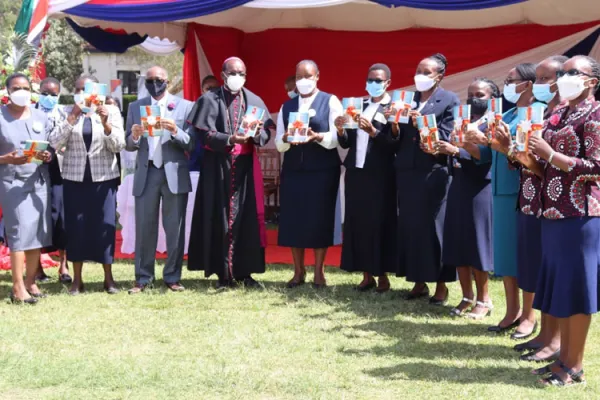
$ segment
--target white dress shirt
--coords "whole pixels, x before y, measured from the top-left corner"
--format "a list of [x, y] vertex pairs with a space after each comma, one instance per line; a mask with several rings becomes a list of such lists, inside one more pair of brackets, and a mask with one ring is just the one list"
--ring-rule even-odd
[[[163, 136], [156, 137], [148, 137], [149, 153], [149, 160], [153, 161], [156, 166], [158, 167], [162, 166], [162, 145]], [[151, 97], [151, 105], [160, 107], [160, 115], [162, 119], [165, 116], [167, 104], [166, 105], [168, 96], [165, 95], [158, 101]]]
[[[317, 143], [327, 149], [335, 149], [338, 143], [337, 136], [337, 130], [335, 126], [335, 119], [343, 114], [343, 108], [341, 103], [335, 95], [331, 95], [329, 102], [329, 131], [325, 132], [315, 132], [323, 135], [323, 140]], [[279, 112], [277, 126], [277, 133], [275, 141], [276, 147], [279, 152], [285, 152], [290, 149], [291, 145], [283, 142], [283, 137], [287, 130], [287, 126], [284, 126], [283, 118], [282, 107]], [[297, 97], [299, 104], [298, 112], [309, 112], [311, 106], [319, 91], [316, 91], [313, 95], [305, 98], [301, 96]]]
[[[356, 160], [355, 164], [356, 168], [362, 169], [364, 166], [368, 144], [370, 136], [367, 132], [359, 128], [357, 130], [356, 153]], [[388, 104], [390, 101], [390, 96], [386, 93], [382, 99], [382, 100], [378, 102], [372, 102], [371, 98], [368, 101], [369, 104], [366, 109], [362, 112], [361, 116], [371, 122], [379, 108], [379, 104]]]

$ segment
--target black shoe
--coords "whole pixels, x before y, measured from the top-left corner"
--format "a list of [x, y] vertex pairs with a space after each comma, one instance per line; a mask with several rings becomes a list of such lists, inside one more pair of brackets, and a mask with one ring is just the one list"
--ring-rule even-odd
[[114, 285], [105, 286], [107, 285], [104, 286], [104, 290], [107, 294], [112, 295], [117, 294], [121, 291]]
[[518, 352], [533, 351], [537, 351], [543, 346], [539, 343], [525, 342], [526, 343], [521, 343], [514, 346], [513, 349], [514, 350]]
[[12, 304], [21, 304], [34, 305], [38, 303], [38, 299], [34, 297], [31, 297], [27, 299], [23, 300], [16, 298], [16, 297], [12, 291], [11, 290], [10, 296], [10, 300]]
[[506, 332], [517, 327], [520, 323], [518, 319], [506, 327], [500, 327], [499, 325], [495, 326], [491, 326], [487, 328], [489, 332], [498, 333], [498, 334]]
[[51, 278], [44, 273], [40, 273], [42, 274], [38, 274], [35, 279], [37, 283], [38, 282], [42, 283], [46, 283], [52, 280], [51, 279]]
[[28, 292], [33, 298], [40, 299], [46, 298], [48, 297], [47, 294], [40, 292], [36, 293]]
[[235, 287], [235, 285], [232, 281], [228, 280], [223, 280], [219, 279], [217, 282], [215, 289], [217, 291], [224, 291], [230, 288]]
[[72, 277], [68, 274], [61, 274], [60, 273], [59, 278], [60, 283], [65, 284], [71, 284], [73, 280], [72, 281]]
[[536, 333], [538, 325], [537, 320], [534, 324], [533, 329], [528, 333], [523, 333], [518, 331], [514, 332], [511, 336], [511, 339], [516, 340], [522, 340], [526, 339], [530, 337], [535, 333]]
[[446, 292], [444, 299], [436, 299], [436, 298], [432, 296], [429, 300], [429, 304], [432, 305], [438, 306], [442, 306], [446, 304], [448, 300], [449, 294], [449, 290], [447, 287]]
[[321, 283], [313, 283], [313, 285], [312, 285], [314, 289], [318, 290], [327, 288], [327, 283], [325, 282]]
[[425, 285], [425, 287], [418, 293], [410, 292], [405, 296], [405, 300], [413, 300], [429, 296], [429, 289], [427, 285]]
[[242, 283], [245, 288], [252, 289], [264, 289], [264, 287], [262, 284], [251, 277], [248, 277], [243, 279], [241, 283]]
[[377, 285], [374, 279], [365, 285], [359, 285], [354, 288], [356, 291], [361, 292], [367, 292], [375, 288], [376, 288]]
[[538, 357], [537, 355], [537, 351], [534, 351], [520, 356], [520, 360], [524, 361], [533, 362], [552, 362], [557, 360], [560, 356], [560, 350], [557, 350], [556, 352], [549, 356], [545, 358]]

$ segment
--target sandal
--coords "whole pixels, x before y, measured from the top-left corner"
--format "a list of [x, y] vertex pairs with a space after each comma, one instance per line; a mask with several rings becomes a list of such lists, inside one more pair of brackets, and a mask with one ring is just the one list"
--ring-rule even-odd
[[553, 373], [547, 378], [541, 380], [540, 383], [546, 386], [566, 387], [571, 386], [578, 384], [583, 384], [587, 381], [583, 378], [584, 370], [582, 369], [578, 372], [573, 371], [572, 369], [567, 367], [564, 363], [560, 362], [559, 361], [559, 365], [562, 371], [566, 373], [571, 379], [570, 381], [566, 381], [561, 378], [557, 373]]
[[531, 373], [532, 374], [536, 376], [546, 376], [552, 374], [552, 367], [557, 364], [561, 366], [561, 362], [562, 361], [558, 360], [554, 362], [547, 365], [543, 367], [532, 370]]
[[494, 308], [493, 304], [490, 302], [486, 302], [478, 301], [477, 300], [476, 305], [475, 309], [478, 306], [482, 308], [486, 308], [487, 312], [480, 314], [473, 313], [473, 310], [467, 314], [466, 315], [467, 318], [475, 320], [481, 320], [491, 315], [492, 311]]
[[458, 306], [458, 307], [455, 307], [450, 310], [450, 316], [458, 317], [464, 315], [465, 311], [470, 307], [468, 306], [461, 310], [462, 309], [458, 308], [464, 303], [470, 304], [471, 305], [475, 303], [475, 300], [464, 297], [461, 301], [461, 302]]

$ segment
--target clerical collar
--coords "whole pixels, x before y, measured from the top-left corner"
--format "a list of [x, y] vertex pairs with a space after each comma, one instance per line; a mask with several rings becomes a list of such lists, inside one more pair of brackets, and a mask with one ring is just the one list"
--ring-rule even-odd
[[370, 104], [377, 104], [386, 105], [390, 103], [391, 102], [391, 98], [388, 93], [385, 93], [384, 97], [378, 102], [374, 102], [370, 96], [367, 100], [367, 103]]

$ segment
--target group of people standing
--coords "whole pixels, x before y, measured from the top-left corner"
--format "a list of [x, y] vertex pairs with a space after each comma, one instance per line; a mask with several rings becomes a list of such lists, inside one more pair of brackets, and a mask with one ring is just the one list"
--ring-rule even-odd
[[[406, 300], [428, 297], [431, 305], [445, 305], [449, 292], [446, 283], [459, 279], [463, 298], [450, 314], [479, 320], [490, 315], [494, 307], [488, 291], [489, 272], [503, 277], [507, 307], [504, 317], [488, 331], [500, 333], [513, 330], [513, 339], [531, 339], [514, 347], [527, 352], [522, 359], [551, 363], [533, 372], [546, 384], [563, 386], [583, 382], [583, 352], [592, 314], [598, 311], [598, 271], [600, 260], [600, 103], [593, 99], [600, 80], [600, 66], [592, 57], [551, 57], [536, 64], [519, 64], [508, 72], [502, 95], [516, 107], [507, 111], [491, 136], [484, 121], [489, 100], [501, 97], [497, 84], [485, 78], [476, 78], [466, 89], [473, 116], [462, 141], [458, 142], [452, 109], [460, 104], [457, 95], [442, 88], [448, 60], [439, 53], [421, 60], [415, 75], [416, 94], [406, 123], [391, 122], [391, 70], [384, 64], [374, 64], [366, 73], [366, 98], [361, 115], [357, 116], [358, 129], [344, 129], [347, 119], [337, 96], [318, 90], [319, 67], [308, 59], [297, 64], [294, 80], [285, 84], [290, 98], [281, 107], [276, 124], [266, 110], [255, 136], [246, 136], [238, 131], [250, 107], [267, 108], [260, 98], [245, 87], [247, 68], [236, 56], [223, 62], [221, 87], [213, 76], [202, 83], [204, 93], [195, 104], [168, 94], [168, 74], [160, 67], [151, 68], [144, 79], [150, 96], [130, 104], [125, 127], [117, 107], [106, 105], [87, 115], [76, 105], [57, 110], [58, 94], [47, 89], [55, 80], [43, 82], [41, 107], [30, 107], [31, 84], [25, 75], [14, 74], [5, 81], [11, 102], [0, 109], [0, 197], [13, 273], [12, 301], [32, 304], [44, 296], [35, 283], [41, 249], [51, 246], [57, 221], [62, 220], [65, 255], [75, 268], [70, 294], [83, 292], [82, 262], [91, 261], [104, 265], [106, 292], [117, 293], [111, 270], [114, 254], [116, 217], [116, 192], [119, 182], [119, 151], [137, 151], [133, 193], [136, 208], [135, 285], [128, 293], [141, 293], [153, 284], [160, 203], [169, 254], [163, 272], [164, 284], [172, 291], [186, 290], [180, 283], [184, 252], [187, 197], [191, 190], [190, 159], [196, 160], [200, 174], [191, 227], [188, 268], [218, 276], [217, 290], [236, 286], [261, 287], [252, 275], [264, 272], [266, 240], [262, 175], [257, 150], [273, 137], [278, 151], [285, 154], [281, 171], [279, 245], [292, 248], [295, 274], [286, 286], [292, 289], [306, 282], [305, 251], [315, 251], [314, 287], [319, 290], [327, 285], [323, 264], [327, 250], [334, 242], [336, 201], [342, 164], [337, 148], [349, 149], [344, 162], [346, 203], [341, 269], [364, 273], [357, 291], [390, 291], [389, 273], [415, 283]], [[520, 120], [516, 108], [542, 102], [547, 110], [542, 137], [531, 136], [528, 152], [516, 152], [514, 137]], [[286, 129], [292, 112], [307, 112], [310, 116], [306, 142], [292, 142]], [[164, 136], [145, 136], [139, 108], [158, 105]], [[435, 115], [439, 138], [431, 148], [422, 143], [415, 121], [421, 115]], [[27, 139], [48, 140], [52, 148], [34, 154], [41, 163], [33, 163], [18, 150]], [[52, 181], [48, 168], [57, 161], [62, 182]], [[92, 77], [80, 77], [75, 87], [78, 95]], [[540, 333], [532, 338], [538, 328], [534, 308], [542, 312]], [[72, 280], [63, 266], [61, 278]], [[427, 283], [437, 284], [432, 294]]]

